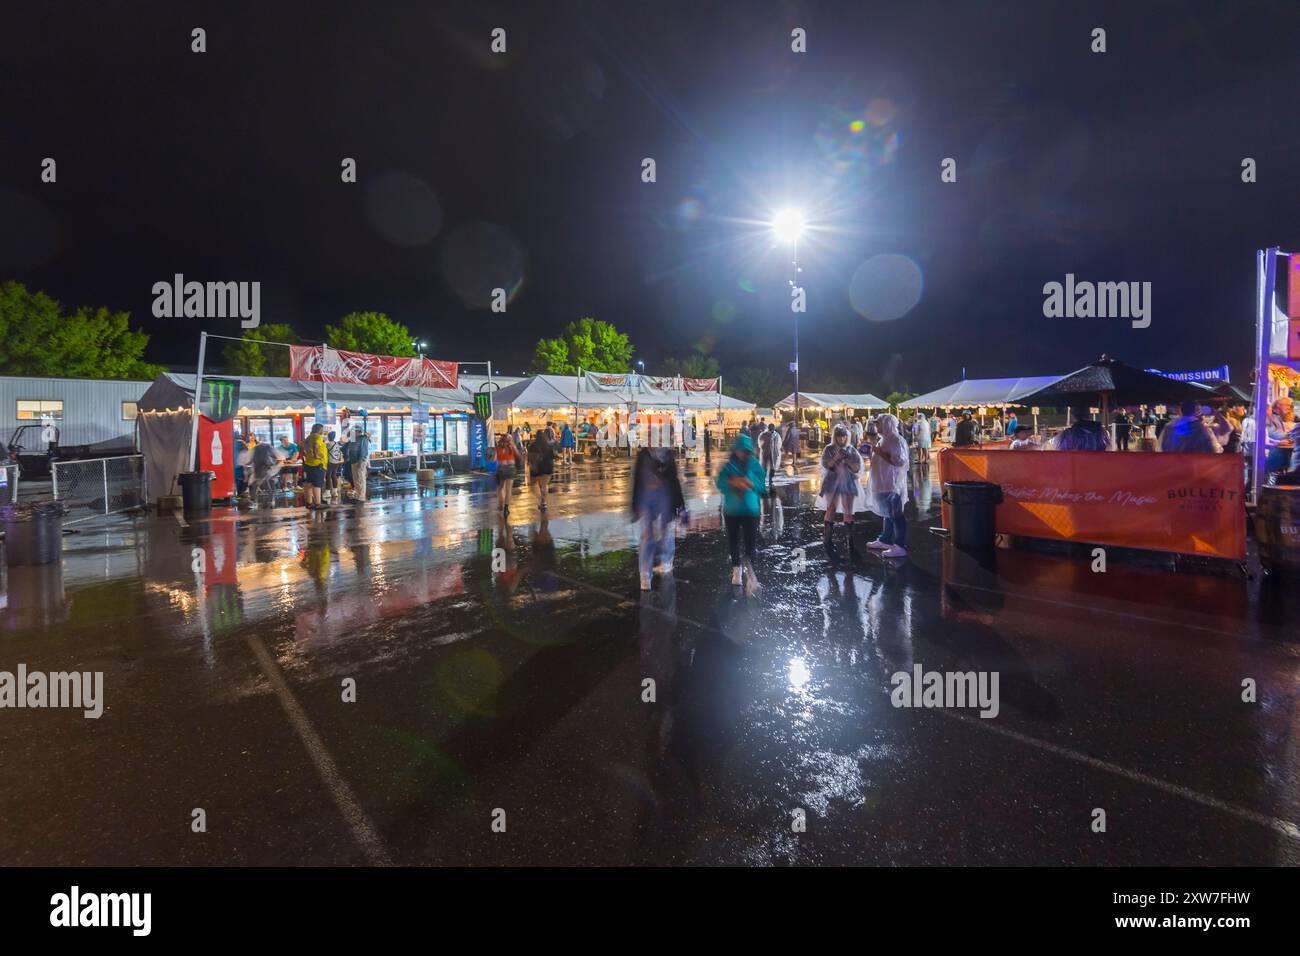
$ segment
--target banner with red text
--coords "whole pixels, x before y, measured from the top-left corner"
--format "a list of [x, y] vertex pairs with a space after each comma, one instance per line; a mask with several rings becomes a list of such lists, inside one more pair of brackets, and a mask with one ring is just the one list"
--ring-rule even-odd
[[702, 379], [694, 378], [680, 378], [682, 390], [694, 392], [719, 392], [721, 379], [719, 378]]
[[327, 382], [389, 386], [455, 389], [457, 385], [457, 363], [427, 359], [383, 356], [334, 349], [322, 346], [291, 346], [291, 379], [298, 381]]
[[[1230, 558], [1246, 558], [1246, 517], [1244, 507], [1244, 470], [1241, 455], [1094, 452], [943, 449], [939, 455], [940, 482], [967, 480], [987, 481], [1001, 486], [1004, 502], [995, 509], [997, 533]], [[950, 528], [948, 504], [943, 505], [944, 526]]]

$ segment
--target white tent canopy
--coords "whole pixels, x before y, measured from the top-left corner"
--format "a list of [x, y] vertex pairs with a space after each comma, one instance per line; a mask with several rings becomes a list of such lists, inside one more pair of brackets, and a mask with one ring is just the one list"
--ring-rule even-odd
[[[177, 476], [188, 468], [191, 436], [191, 410], [196, 375], [164, 373], [158, 376], [137, 402], [141, 449], [145, 457], [147, 490], [150, 501], [176, 492]], [[325, 386], [327, 400], [343, 407], [381, 413], [407, 411], [413, 403], [422, 402], [440, 410], [466, 411], [472, 409], [472, 394], [466, 389], [416, 389], [400, 387], [330, 383]], [[296, 381], [288, 378], [262, 377], [214, 376], [239, 379], [240, 387], [238, 415], [309, 414], [322, 399], [322, 383]]]
[[978, 379], [964, 380], [900, 403], [900, 408], [944, 408], [1015, 405], [1019, 399], [1042, 390], [1066, 377], [1062, 375], [997, 379]]
[[593, 409], [613, 406], [624, 410], [634, 401], [641, 407], [699, 409], [708, 410], [745, 410], [755, 408], [753, 404], [716, 392], [657, 389], [644, 394], [630, 395], [626, 392], [578, 390], [580, 379], [576, 376], [566, 376], [542, 374], [518, 381], [497, 391], [494, 396], [494, 405], [498, 408], [513, 407], [517, 409], [555, 409], [579, 407]]
[[[473, 408], [472, 394], [464, 389], [414, 388], [300, 381], [278, 377], [234, 377], [240, 381], [239, 405], [253, 415], [267, 409], [270, 413], [311, 410], [318, 403], [324, 400], [336, 403], [339, 407], [393, 410], [402, 410], [421, 402], [435, 408], [462, 411]], [[163, 373], [158, 378], [137, 404], [140, 411], [153, 411], [177, 407], [183, 395], [186, 408], [192, 402], [195, 376], [190, 374]]]
[[[889, 403], [871, 393], [862, 393], [858, 394], [799, 392], [799, 407], [804, 409], [815, 408], [837, 409], [841, 408], [864, 409], [889, 408]], [[795, 395], [792, 393], [776, 404], [778, 408], [794, 408]]]

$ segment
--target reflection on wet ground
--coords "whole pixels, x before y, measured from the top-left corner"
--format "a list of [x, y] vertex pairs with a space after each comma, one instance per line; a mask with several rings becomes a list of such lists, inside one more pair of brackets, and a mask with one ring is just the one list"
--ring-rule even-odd
[[[208, 520], [124, 519], [67, 537], [62, 567], [8, 569], [0, 615], [0, 669], [104, 671], [106, 707], [99, 721], [56, 710], [0, 710], [0, 857], [11, 863], [451, 864], [802, 863], [1295, 863], [1300, 857], [1300, 756], [1296, 752], [1297, 602], [1295, 591], [1221, 565], [1169, 571], [1165, 560], [1118, 555], [1100, 575], [1082, 558], [1035, 548], [971, 558], [927, 530], [938, 523], [938, 488], [919, 480], [909, 509], [909, 559], [847, 561], [842, 528], [827, 555], [806, 479], [783, 478], [761, 521], [760, 594], [747, 600], [732, 588], [710, 464], [685, 465], [690, 527], [680, 530], [674, 571], [639, 592], [627, 461], [579, 466], [558, 478], [545, 516], [521, 487], [506, 524], [496, 515], [491, 484], [463, 476], [422, 492], [310, 516], [300, 509], [216, 510]], [[1000, 713], [893, 707], [892, 674], [913, 670], [998, 672]], [[191, 832], [192, 810], [202, 807], [208, 832]], [[880, 519], [863, 516], [858, 534], [875, 536]], [[1094, 809], [1106, 810], [1107, 832], [1093, 832]], [[1244, 679], [1258, 686], [1258, 701], [1242, 702]]]

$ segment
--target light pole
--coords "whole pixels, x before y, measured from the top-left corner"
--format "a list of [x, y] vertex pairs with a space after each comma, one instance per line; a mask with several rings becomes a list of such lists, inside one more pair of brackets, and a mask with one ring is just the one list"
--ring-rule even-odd
[[[797, 287], [799, 269], [797, 255], [798, 241], [804, 229], [804, 217], [798, 209], [786, 208], [778, 212], [771, 223], [772, 230], [777, 240], [791, 249], [791, 277], [789, 281], [792, 299], [794, 291]], [[794, 426], [796, 437], [794, 456], [796, 467], [798, 462], [801, 439], [801, 409], [799, 383], [799, 309], [794, 310], [794, 361], [791, 367], [794, 374], [794, 391], [795, 411]]]
[[[424, 375], [424, 350], [428, 344], [422, 340], [412, 340], [411, 344], [416, 350], [420, 361], [417, 379], [417, 404], [422, 406], [422, 383]], [[424, 433], [427, 428], [427, 413], [422, 424], [420, 437], [416, 444], [416, 466], [417, 474], [422, 468], [422, 451], [424, 439]], [[413, 421], [413, 433], [415, 423]]]

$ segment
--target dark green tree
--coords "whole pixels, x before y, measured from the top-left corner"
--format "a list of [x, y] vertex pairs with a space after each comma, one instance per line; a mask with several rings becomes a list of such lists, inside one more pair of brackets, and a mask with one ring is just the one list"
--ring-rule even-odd
[[267, 342], [300, 344], [300, 337], [286, 324], [271, 323], [246, 331], [240, 341], [226, 343], [223, 351], [224, 373], [230, 375], [288, 377], [290, 368], [290, 349], [279, 346], [263, 346], [257, 343]]
[[788, 376], [780, 374], [768, 368], [743, 367], [724, 377], [722, 384], [726, 394], [754, 403], [759, 407], [770, 408], [794, 390]]
[[576, 374], [578, 368], [588, 371], [621, 373], [629, 371], [633, 348], [626, 334], [620, 332], [610, 323], [585, 317], [575, 322], [570, 322], [559, 337], [539, 340], [535, 348], [532, 366], [534, 372], [550, 374]]
[[662, 374], [669, 376], [679, 375], [688, 378], [709, 379], [718, 377], [720, 373], [720, 365], [714, 357], [695, 352], [681, 359], [669, 357], [661, 364]]
[[326, 325], [326, 340], [330, 347], [343, 350], [390, 356], [411, 357], [417, 354], [410, 331], [403, 325], [378, 312], [353, 312], [343, 317], [337, 325]]
[[143, 356], [150, 337], [144, 331], [131, 331], [128, 312], [111, 312], [108, 308], [81, 308], [65, 316], [59, 303], [41, 292], [32, 293], [21, 283], [11, 281], [0, 285], [0, 373], [8, 375], [152, 380], [162, 370], [162, 366], [145, 362]]

